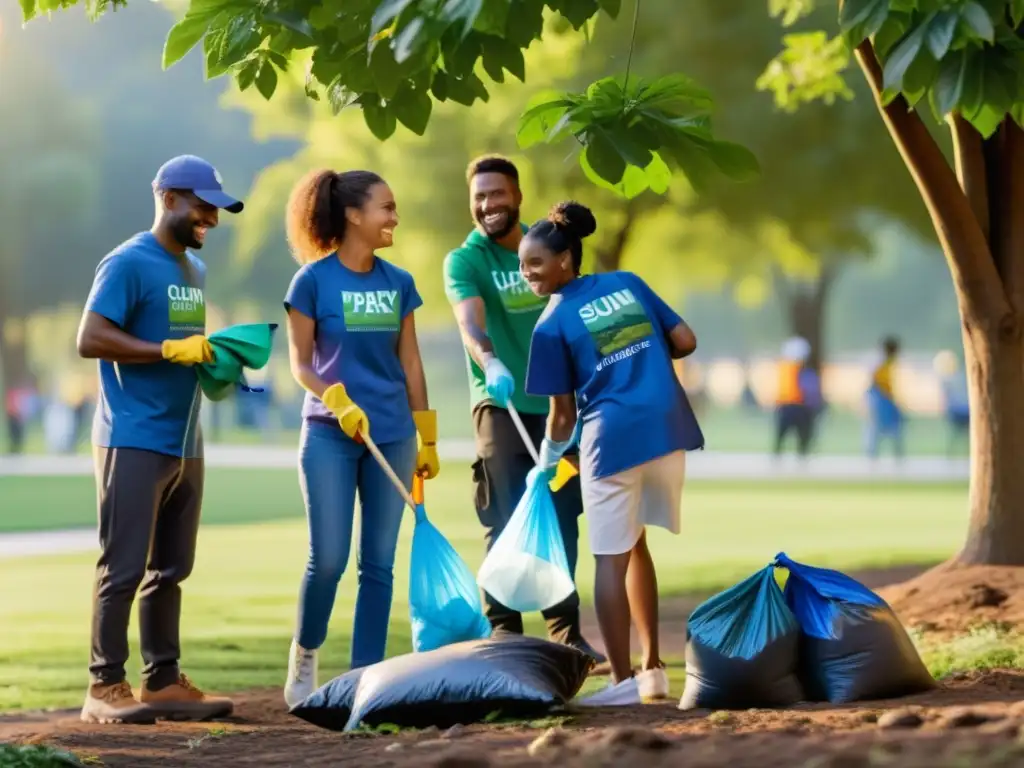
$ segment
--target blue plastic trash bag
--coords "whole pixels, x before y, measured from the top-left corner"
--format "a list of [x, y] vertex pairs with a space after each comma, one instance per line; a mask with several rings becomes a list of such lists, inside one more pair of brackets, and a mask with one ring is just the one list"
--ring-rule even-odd
[[350, 731], [362, 724], [373, 727], [385, 723], [406, 727], [448, 727], [482, 721], [497, 712], [506, 717], [527, 718], [544, 716], [554, 707], [563, 706], [579, 692], [594, 662], [589, 656], [572, 647], [529, 636], [503, 634], [494, 638], [458, 643], [434, 651], [402, 655], [345, 673], [325, 684], [292, 709], [290, 713], [321, 728]]
[[[453, 643], [490, 637], [491, 626], [482, 610], [480, 595], [471, 571], [444, 536], [428, 519], [422, 501], [417, 506], [411, 553], [409, 599], [413, 649], [418, 652], [431, 651]], [[415, 486], [413, 496], [419, 501], [422, 497], [421, 489]], [[417, 479], [416, 486], [423, 481]]]
[[695, 609], [687, 622], [686, 681], [679, 708], [744, 709], [754, 707], [779, 707], [791, 705], [803, 700], [803, 690], [797, 675], [800, 632], [796, 618], [786, 605], [782, 592], [775, 580], [774, 567], [768, 566], [738, 584], [710, 598]]
[[780, 553], [775, 564], [790, 571], [784, 592], [786, 603], [794, 613], [802, 629], [800, 678], [810, 700], [837, 703], [902, 696], [933, 689], [935, 683], [898, 618], [882, 598], [862, 584], [840, 572], [801, 564]]
[[552, 494], [548, 484], [551, 477], [551, 471], [535, 468], [527, 476], [525, 492], [504, 529], [493, 545], [477, 573], [477, 581], [480, 587], [508, 608], [523, 613], [544, 610], [561, 602], [575, 591], [575, 584], [570, 572]]

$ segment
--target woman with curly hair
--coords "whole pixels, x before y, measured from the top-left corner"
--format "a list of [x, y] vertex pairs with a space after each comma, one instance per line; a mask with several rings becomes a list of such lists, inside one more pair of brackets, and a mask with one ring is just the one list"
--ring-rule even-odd
[[[572, 201], [557, 204], [546, 219], [535, 223], [522, 240], [519, 251], [522, 274], [536, 295], [552, 297], [533, 331], [526, 382], [529, 394], [550, 397], [551, 407], [540, 463], [552, 473], [579, 425], [580, 479], [591, 548], [596, 560], [595, 609], [612, 672], [611, 685], [580, 703], [595, 706], [627, 705], [668, 696], [668, 680], [659, 652], [657, 580], [644, 528], [653, 524], [678, 534], [686, 451], [702, 448], [705, 440], [671, 362], [694, 352], [697, 338], [683, 320], [637, 276], [626, 271], [581, 276], [582, 241], [597, 229], [591, 210]], [[630, 618], [636, 623], [642, 650], [641, 671], [635, 675], [630, 660]]]
[[348, 563], [357, 493], [361, 509], [357, 591], [351, 651], [351, 668], [373, 664], [384, 659], [392, 599], [394, 558], [405, 503], [366, 448], [362, 436], [369, 435], [399, 476], [411, 483], [415, 471], [430, 479], [438, 473], [436, 412], [430, 410], [413, 313], [423, 303], [410, 274], [377, 256], [375, 251], [391, 246], [398, 217], [394, 194], [381, 177], [369, 171], [311, 172], [292, 191], [287, 214], [287, 234], [295, 259], [301, 264], [285, 297], [292, 376], [306, 391], [299, 451], [299, 472], [309, 528], [310, 552], [300, 591], [297, 630], [291, 645], [284, 697], [291, 708], [317, 688], [317, 651], [325, 640], [338, 584]]

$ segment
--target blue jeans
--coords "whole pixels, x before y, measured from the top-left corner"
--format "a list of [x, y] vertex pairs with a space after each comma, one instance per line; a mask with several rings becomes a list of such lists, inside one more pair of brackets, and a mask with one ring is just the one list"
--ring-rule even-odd
[[[310, 541], [310, 553], [300, 592], [297, 642], [303, 649], [317, 649], [324, 643], [338, 585], [349, 559], [357, 491], [361, 510], [360, 538], [357, 558], [358, 586], [352, 634], [351, 667], [355, 668], [377, 663], [385, 657], [393, 589], [393, 571], [397, 542], [405, 505], [404, 501], [367, 449], [348, 438], [338, 427], [315, 422], [303, 424], [299, 451], [300, 483], [306, 507]], [[380, 450], [399, 477], [407, 478], [410, 486], [415, 468], [417, 446], [416, 437], [379, 445]]]

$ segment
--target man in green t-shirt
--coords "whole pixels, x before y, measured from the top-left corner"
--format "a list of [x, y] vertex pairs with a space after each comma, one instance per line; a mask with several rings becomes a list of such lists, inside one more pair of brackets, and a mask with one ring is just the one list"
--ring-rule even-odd
[[[520, 274], [518, 248], [525, 229], [518, 216], [521, 199], [518, 171], [509, 160], [494, 155], [477, 159], [468, 168], [471, 210], [477, 225], [460, 247], [449, 253], [444, 262], [445, 290], [454, 310], [466, 352], [477, 455], [473, 468], [476, 509], [484, 529], [487, 551], [500, 535], [524, 493], [527, 474], [535, 465], [506, 408], [510, 400], [538, 449], [545, 433], [549, 399], [526, 395], [524, 385], [531, 339], [535, 325], [548, 301], [535, 296]], [[581, 636], [578, 592], [574, 592], [567, 600], [543, 612], [550, 639], [577, 647], [603, 664], [606, 660]], [[579, 477], [575, 477], [554, 495], [569, 566], [574, 576], [578, 552], [578, 518], [582, 511]], [[523, 632], [522, 616], [484, 592], [485, 611], [493, 628], [519, 634]]]

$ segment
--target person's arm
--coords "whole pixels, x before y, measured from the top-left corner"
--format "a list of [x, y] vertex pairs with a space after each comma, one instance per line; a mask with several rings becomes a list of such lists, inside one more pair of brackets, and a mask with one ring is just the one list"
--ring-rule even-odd
[[453, 307], [460, 334], [471, 357], [481, 369], [486, 369], [488, 364], [495, 356], [493, 344], [486, 331], [486, 315], [484, 303], [481, 297], [475, 296], [459, 301]]
[[312, 364], [316, 323], [313, 319], [291, 306], [287, 312], [290, 369], [295, 381], [318, 398], [322, 398], [324, 392], [329, 386], [316, 373]]
[[161, 343], [144, 341], [127, 333], [110, 320], [99, 313], [87, 309], [83, 313], [77, 335], [77, 352], [83, 359], [98, 359], [113, 363], [134, 364], [158, 362], [164, 359]]
[[547, 436], [554, 444], [565, 444], [570, 440], [576, 427], [577, 415], [576, 399], [573, 393], [562, 395], [550, 396], [550, 407], [547, 424]]
[[625, 273], [626, 280], [644, 297], [644, 302], [652, 311], [665, 336], [669, 349], [670, 356], [676, 360], [684, 358], [692, 354], [697, 349], [697, 340], [695, 334], [680, 316], [655, 292], [639, 277], [631, 273]]
[[402, 320], [399, 333], [398, 344], [398, 354], [401, 365], [406, 377], [409, 406], [413, 412], [425, 411], [429, 408], [428, 401], [427, 385], [415, 328], [414, 313], [410, 312]]
[[668, 334], [667, 339], [670, 349], [671, 358], [679, 360], [692, 354], [697, 349], [697, 340], [695, 335], [690, 327], [681, 319]]

